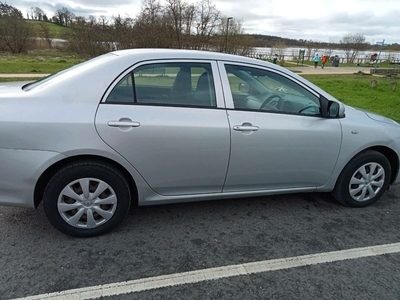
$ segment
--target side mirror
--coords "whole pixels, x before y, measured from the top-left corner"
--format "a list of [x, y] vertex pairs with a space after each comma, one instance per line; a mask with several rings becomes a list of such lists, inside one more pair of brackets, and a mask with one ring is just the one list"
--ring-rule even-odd
[[336, 117], [340, 118], [345, 116], [345, 106], [341, 103], [333, 101], [329, 101], [328, 105], [327, 116], [327, 117], [332, 118], [336, 118]]
[[250, 90], [250, 87], [248, 83], [246, 82], [241, 82], [240, 84], [239, 82], [238, 90], [242, 93], [248, 94]]

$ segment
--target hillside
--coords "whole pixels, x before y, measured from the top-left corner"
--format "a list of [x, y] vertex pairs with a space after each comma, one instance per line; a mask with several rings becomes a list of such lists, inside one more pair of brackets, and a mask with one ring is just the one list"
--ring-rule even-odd
[[60, 39], [65, 39], [69, 36], [68, 35], [71, 30], [71, 28], [64, 26], [59, 25], [54, 23], [41, 21], [33, 20], [25, 20], [25, 22], [27, 22], [34, 32], [35, 36], [39, 37], [43, 36], [43, 31], [42, 26], [47, 26], [49, 30], [49, 33], [50, 37]]

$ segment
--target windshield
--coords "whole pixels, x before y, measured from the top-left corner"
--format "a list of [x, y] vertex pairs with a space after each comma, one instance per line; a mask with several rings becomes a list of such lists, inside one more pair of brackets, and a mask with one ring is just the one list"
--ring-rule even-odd
[[48, 76], [27, 84], [21, 88], [25, 91], [29, 91], [43, 85], [64, 74], [91, 65], [101, 63], [115, 56], [115, 54], [109, 53], [108, 53], [83, 62], [71, 67], [54, 74]]

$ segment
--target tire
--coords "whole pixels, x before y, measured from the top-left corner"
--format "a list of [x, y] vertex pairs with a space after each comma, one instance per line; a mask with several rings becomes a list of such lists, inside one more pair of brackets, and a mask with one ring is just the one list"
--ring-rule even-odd
[[50, 223], [58, 230], [65, 234], [76, 237], [91, 237], [100, 235], [108, 232], [120, 224], [128, 213], [131, 201], [131, 195], [128, 183], [120, 172], [108, 165], [103, 163], [92, 161], [73, 163], [63, 167], [51, 178], [45, 190], [43, 198], [43, 202], [45, 213]]
[[342, 171], [337, 181], [332, 194], [337, 201], [346, 206], [355, 207], [365, 207], [374, 203], [381, 197], [388, 188], [391, 176], [391, 167], [387, 158], [382, 154], [376, 151], [371, 150], [367, 150], [360, 153], [351, 160]]

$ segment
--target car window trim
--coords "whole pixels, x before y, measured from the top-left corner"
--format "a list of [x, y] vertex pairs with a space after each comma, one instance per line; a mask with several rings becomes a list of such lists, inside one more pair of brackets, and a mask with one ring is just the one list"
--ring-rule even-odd
[[[273, 69], [268, 67], [255, 64], [242, 63], [238, 62], [224, 61], [221, 60], [217, 62], [221, 78], [222, 85], [225, 95], [225, 99], [227, 110], [247, 111], [260, 112], [255, 110], [250, 110], [238, 108], [235, 108], [234, 103], [227, 72], [226, 71], [225, 65], [229, 65], [238, 66], [248, 67], [263, 70], [269, 72], [271, 72], [284, 77], [289, 80], [299, 85], [318, 98], [320, 102], [320, 106], [322, 109], [322, 102], [321, 95], [317, 92], [303, 83], [292, 77], [286, 74]], [[316, 115], [312, 115], [297, 113], [293, 113], [274, 111], [265, 111], [271, 113], [275, 113], [291, 115], [296, 115], [318, 117], [323, 117], [321, 113]]]
[[[151, 60], [146, 60], [138, 62], [132, 65], [123, 71], [110, 85], [107, 89], [102, 98], [100, 104], [106, 104], [110, 105], [114, 104], [123, 105], [131, 105], [154, 106], [179, 107], [196, 108], [221, 109], [226, 109], [226, 105], [224, 95], [222, 88], [220, 75], [217, 64], [217, 60], [203, 59], [155, 59]], [[198, 106], [170, 104], [163, 105], [158, 104], [146, 103], [137, 103], [136, 96], [136, 91], [134, 79], [134, 70], [139, 67], [144, 65], [153, 64], [159, 64], [162, 63], [206, 63], [210, 64], [211, 68], [215, 92], [216, 102], [216, 106]], [[122, 102], [121, 103], [115, 102], [106, 102], [107, 98], [112, 91], [115, 87], [130, 71], [132, 75], [133, 89], [135, 90], [134, 95], [135, 97], [132, 103]]]

